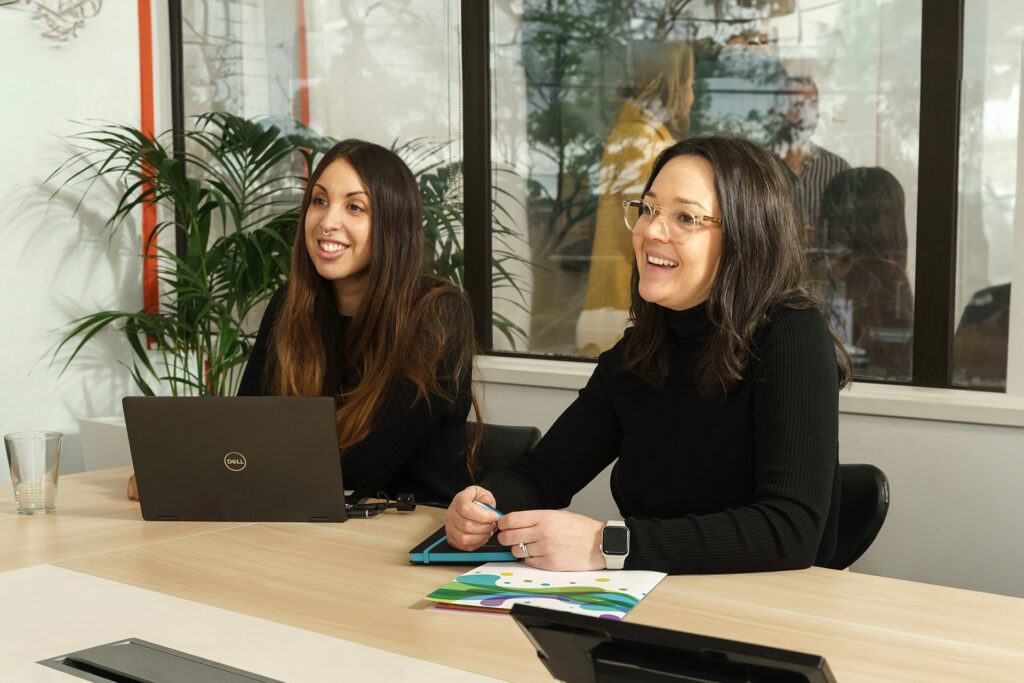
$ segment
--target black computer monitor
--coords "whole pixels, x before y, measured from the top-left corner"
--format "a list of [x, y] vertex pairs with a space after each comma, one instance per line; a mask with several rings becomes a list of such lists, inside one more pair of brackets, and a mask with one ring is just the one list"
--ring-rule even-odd
[[511, 614], [535, 647], [539, 657], [554, 677], [569, 683], [622, 683], [645, 682], [658, 683], [711, 682], [720, 683], [836, 683], [824, 658], [820, 656], [723, 639], [530, 606], [516, 603], [511, 610]]

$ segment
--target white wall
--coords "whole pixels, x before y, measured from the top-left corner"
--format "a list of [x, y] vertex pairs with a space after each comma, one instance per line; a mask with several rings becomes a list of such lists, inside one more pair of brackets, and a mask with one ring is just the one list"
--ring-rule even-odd
[[[1019, 491], [1024, 480], [1024, 428], [842, 413], [840, 417], [840, 462], [868, 462], [882, 468], [890, 482], [891, 502], [887, 519], [876, 541], [851, 570], [878, 575], [1024, 597], [1024, 534], [1020, 533], [1024, 520]], [[543, 388], [496, 382], [480, 382], [479, 389], [486, 421], [501, 424], [535, 425], [545, 431], [578, 394], [575, 388]], [[601, 519], [620, 518], [609, 491], [607, 470], [574, 499], [571, 510]]]
[[869, 573], [1024, 597], [1024, 535], [1020, 534], [1024, 516], [1020, 503], [1020, 485], [1024, 477], [1024, 428], [843, 414], [840, 421], [840, 459], [844, 462], [869, 462], [880, 467], [889, 478], [891, 499], [888, 517], [877, 541], [852, 569]]
[[[6, 60], [0, 78], [4, 104], [0, 109], [0, 247], [0, 307], [3, 323], [0, 345], [0, 432], [51, 428], [65, 433], [62, 472], [82, 470], [77, 418], [115, 413], [120, 399], [132, 387], [127, 373], [117, 362], [127, 358], [126, 348], [115, 334], [97, 341], [62, 375], [49, 364], [54, 344], [71, 319], [102, 308], [138, 309], [141, 305], [140, 244], [137, 224], [111, 237], [100, 229], [111, 208], [107, 203], [88, 200], [72, 215], [80, 193], [72, 192], [49, 199], [58, 183], [44, 180], [70, 154], [66, 136], [82, 128], [73, 122], [102, 120], [138, 124], [140, 113], [137, 3], [108, 2], [63, 42], [43, 37], [48, 28], [25, 3], [0, 8], [0, 43]], [[0, 468], [0, 482], [8, 482], [7, 468]]]

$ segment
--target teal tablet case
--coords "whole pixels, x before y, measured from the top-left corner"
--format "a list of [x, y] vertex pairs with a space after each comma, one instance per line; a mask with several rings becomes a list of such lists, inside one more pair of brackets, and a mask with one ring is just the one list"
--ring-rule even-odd
[[443, 526], [410, 551], [410, 562], [426, 564], [435, 563], [451, 563], [474, 564], [486, 562], [500, 562], [517, 560], [508, 547], [498, 543], [495, 535], [485, 544], [474, 551], [464, 551], [456, 549], [448, 545]]

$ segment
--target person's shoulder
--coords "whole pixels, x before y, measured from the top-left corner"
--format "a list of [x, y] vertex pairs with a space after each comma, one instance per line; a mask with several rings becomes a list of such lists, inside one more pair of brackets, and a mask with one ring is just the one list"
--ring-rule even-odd
[[[434, 276], [422, 275], [420, 281], [420, 287], [417, 297], [415, 319], [423, 323], [430, 320], [439, 321], [446, 337], [449, 341], [473, 336], [473, 313], [471, 305], [465, 294], [448, 280]], [[420, 324], [421, 329], [425, 330], [434, 326]]]
[[634, 331], [634, 327], [630, 326], [624, 332], [622, 337], [610, 348], [600, 353], [597, 359], [597, 366], [596, 370], [604, 373], [617, 374], [623, 372], [623, 364], [625, 356], [625, 350]]
[[801, 304], [781, 303], [769, 315], [766, 323], [761, 331], [759, 347], [763, 351], [782, 349], [806, 350], [817, 345], [832, 346], [831, 335], [825, 316], [819, 308], [813, 305]]
[[781, 303], [769, 317], [769, 322], [755, 346], [754, 362], [749, 371], [750, 378], [772, 381], [797, 382], [817, 386], [826, 392], [834, 390], [840, 375], [837, 341], [823, 312], [810, 299], [795, 302]]
[[816, 329], [820, 327], [828, 327], [822, 310], [816, 306], [802, 303], [798, 304], [787, 302], [782, 302], [772, 310], [768, 317], [768, 326], [774, 326]]
[[820, 146], [815, 145], [815, 150], [817, 154], [829, 167], [834, 168], [837, 172], [851, 168], [850, 164], [841, 156]]
[[420, 297], [422, 302], [434, 307], [441, 315], [446, 317], [452, 315], [461, 316], [471, 314], [471, 306], [464, 292], [446, 279], [435, 276], [423, 274], [420, 279]]
[[263, 318], [264, 324], [276, 321], [280, 313], [284, 306], [287, 295], [288, 287], [287, 282], [277, 288], [267, 301], [267, 304], [263, 314]]
[[288, 283], [285, 282], [275, 290], [273, 294], [270, 296], [268, 304], [268, 309], [276, 310], [283, 306], [288, 290]]

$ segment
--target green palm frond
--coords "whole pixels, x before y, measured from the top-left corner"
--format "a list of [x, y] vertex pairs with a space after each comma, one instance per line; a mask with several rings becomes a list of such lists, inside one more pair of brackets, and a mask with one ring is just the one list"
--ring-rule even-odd
[[315, 154], [326, 151], [334, 142], [293, 121], [251, 120], [219, 111], [197, 116], [183, 136], [186, 151], [175, 158], [170, 130], [152, 138], [132, 126], [109, 124], [89, 127], [71, 137], [75, 151], [48, 179], [60, 182], [56, 193], [74, 189], [84, 195], [97, 190], [98, 180], [113, 181], [119, 192], [105, 228], [118, 230], [145, 205], [156, 204], [162, 215], [176, 217], [156, 225], [156, 235], [171, 236], [178, 227], [185, 235], [183, 254], [162, 247], [147, 267], [155, 271], [162, 288], [158, 311], [98, 311], [75, 320], [53, 352], [54, 360], [64, 352], [63, 371], [92, 339], [106, 328], [118, 329], [127, 338], [134, 358], [128, 369], [141, 392], [152, 395], [161, 381], [175, 394], [233, 394], [255, 336], [242, 325], [247, 315], [287, 279], [292, 238], [298, 218], [298, 200]]
[[[463, 166], [461, 161], [435, 161], [444, 157], [448, 146], [444, 143], [433, 143], [417, 138], [400, 145], [395, 144], [391, 147], [409, 166], [418, 182], [423, 204], [424, 232], [428, 244], [424, 271], [450, 280], [459, 287], [464, 287], [464, 256], [461, 238], [463, 231], [463, 206], [460, 189]], [[505, 301], [522, 310], [527, 310], [527, 288], [521, 277], [517, 276], [509, 266], [513, 263], [527, 263], [519, 253], [507, 247], [507, 241], [516, 238], [516, 232], [509, 226], [513, 219], [507, 207], [510, 202], [518, 203], [519, 199], [497, 186], [492, 203], [492, 297]], [[492, 312], [491, 325], [508, 340], [514, 350], [517, 346], [517, 340], [525, 342], [527, 338], [526, 332], [512, 320], [497, 312]]]

